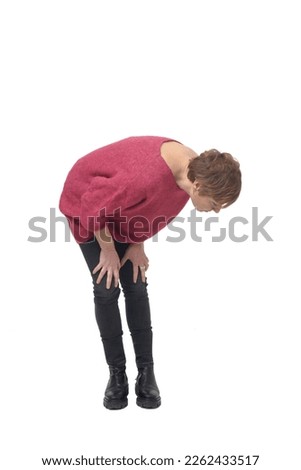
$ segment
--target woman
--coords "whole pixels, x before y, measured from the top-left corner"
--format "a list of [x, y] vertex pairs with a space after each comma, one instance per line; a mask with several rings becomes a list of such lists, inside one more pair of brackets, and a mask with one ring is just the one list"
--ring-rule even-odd
[[189, 148], [174, 140], [162, 137], [144, 136], [124, 139], [96, 150], [79, 159], [68, 173], [60, 199], [59, 209], [67, 218], [74, 237], [81, 249], [92, 276], [96, 318], [99, 329], [110, 374], [104, 397], [104, 406], [109, 409], [120, 409], [127, 406], [128, 386], [125, 357], [122, 338], [123, 333], [118, 303], [120, 293], [119, 280], [125, 297], [126, 317], [133, 342], [138, 373], [135, 386], [138, 407], [157, 408], [161, 403], [160, 393], [155, 379], [152, 349], [152, 328], [146, 274], [150, 262], [145, 253], [143, 242], [165, 227], [182, 209], [190, 198], [197, 211], [219, 211], [233, 203], [239, 195], [241, 187], [241, 176], [239, 164], [231, 155], [212, 149], [199, 155]]

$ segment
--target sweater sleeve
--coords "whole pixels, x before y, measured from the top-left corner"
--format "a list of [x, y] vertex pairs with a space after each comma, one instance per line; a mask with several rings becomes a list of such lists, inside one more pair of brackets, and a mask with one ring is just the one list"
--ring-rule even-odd
[[127, 182], [118, 178], [110, 177], [96, 176], [93, 179], [87, 191], [81, 196], [81, 206], [80, 217], [81, 223], [85, 228], [91, 232], [103, 229], [107, 221], [114, 219], [114, 213], [118, 208], [121, 211], [131, 206], [144, 196], [142, 195], [140, 190], [134, 186], [132, 182]]

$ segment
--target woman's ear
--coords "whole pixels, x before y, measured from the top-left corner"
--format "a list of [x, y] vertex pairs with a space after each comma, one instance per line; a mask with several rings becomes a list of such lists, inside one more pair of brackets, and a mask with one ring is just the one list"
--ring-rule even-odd
[[201, 187], [200, 182], [199, 183], [196, 179], [193, 184], [193, 191], [195, 192], [199, 192], [200, 188]]

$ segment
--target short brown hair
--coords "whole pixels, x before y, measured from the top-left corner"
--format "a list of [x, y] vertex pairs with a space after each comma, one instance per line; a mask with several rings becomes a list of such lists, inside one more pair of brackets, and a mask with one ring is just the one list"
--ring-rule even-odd
[[239, 162], [228, 153], [222, 153], [215, 149], [211, 149], [202, 153], [198, 156], [191, 159], [189, 163], [187, 176], [190, 181], [193, 182], [197, 180], [201, 185], [199, 195], [212, 197], [220, 204], [226, 207], [235, 202], [239, 195], [241, 190], [241, 174]]

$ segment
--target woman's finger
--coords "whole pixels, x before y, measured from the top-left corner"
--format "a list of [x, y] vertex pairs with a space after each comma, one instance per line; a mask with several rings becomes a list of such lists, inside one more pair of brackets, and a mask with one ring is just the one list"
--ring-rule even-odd
[[107, 272], [106, 287], [108, 289], [110, 289], [112, 282], [112, 271], [109, 269]]
[[140, 267], [141, 275], [143, 283], [144, 281], [145, 283], [145, 272], [147, 268], [143, 267]]
[[92, 272], [92, 274], [96, 274], [97, 271], [98, 273], [99, 269], [100, 271], [101, 265], [99, 264], [95, 266]]
[[128, 260], [128, 256], [126, 255], [125, 255], [120, 262], [120, 267], [122, 267], [126, 262]]
[[100, 272], [97, 278], [96, 283], [99, 284], [104, 276], [106, 271], [104, 268], [105, 267], [102, 267]]
[[138, 274], [138, 267], [137, 265], [133, 265], [133, 282], [135, 283], [137, 282]]
[[119, 272], [120, 271], [116, 270], [114, 272], [115, 283], [115, 287], [118, 287], [119, 281]]

